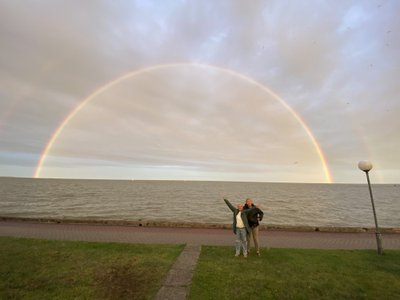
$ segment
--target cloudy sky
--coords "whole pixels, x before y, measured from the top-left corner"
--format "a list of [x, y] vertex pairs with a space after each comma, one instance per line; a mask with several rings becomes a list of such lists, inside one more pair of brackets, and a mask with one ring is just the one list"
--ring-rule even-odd
[[400, 120], [400, 55], [400, 1], [241, 1], [237, 0], [195, 1], [25, 1], [1, 0], [0, 8], [0, 176], [77, 178], [211, 180], [282, 182], [319, 182], [352, 183], [365, 182], [365, 176], [356, 167], [360, 160], [372, 160], [371, 180], [377, 183], [400, 183]]

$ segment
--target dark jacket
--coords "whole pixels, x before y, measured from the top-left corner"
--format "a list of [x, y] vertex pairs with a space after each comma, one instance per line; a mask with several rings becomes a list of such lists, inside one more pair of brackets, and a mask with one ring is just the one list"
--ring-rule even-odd
[[[260, 222], [263, 218], [263, 212], [262, 210], [258, 208], [254, 205], [254, 204], [250, 207], [255, 209], [251, 211], [247, 214], [248, 222], [250, 227], [255, 227], [259, 226], [259, 220]], [[250, 208], [246, 203], [244, 206], [244, 209], [248, 209]]]
[[[247, 215], [252, 211], [256, 209], [255, 208], [252, 208], [248, 209], [244, 209], [241, 213], [241, 217], [244, 224], [247, 232], [250, 233], [251, 229], [249, 224], [248, 221]], [[224, 199], [225, 202], [233, 213], [233, 230], [236, 235], [236, 228], [237, 230], [236, 223], [236, 217], [239, 212], [239, 210], [235, 207], [226, 199]]]

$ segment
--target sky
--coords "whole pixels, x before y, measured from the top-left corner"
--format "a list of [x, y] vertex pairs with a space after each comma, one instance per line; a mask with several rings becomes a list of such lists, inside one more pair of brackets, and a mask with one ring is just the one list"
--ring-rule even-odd
[[365, 183], [365, 175], [357, 167], [359, 160], [370, 160], [374, 167], [369, 173], [373, 183], [400, 184], [400, 120], [400, 66], [399, 1], [256, 1], [223, 0], [207, 1], [25, 1], [1, 0], [0, 8], [0, 176], [51, 178], [75, 178], [284, 182], [325, 183]]

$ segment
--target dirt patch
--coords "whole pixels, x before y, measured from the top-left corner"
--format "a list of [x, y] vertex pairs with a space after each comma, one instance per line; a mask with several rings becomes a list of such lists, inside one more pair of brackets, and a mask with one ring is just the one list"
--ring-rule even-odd
[[106, 299], [146, 299], [152, 286], [154, 286], [154, 278], [151, 270], [147, 270], [142, 266], [139, 265], [134, 261], [124, 264], [118, 263], [110, 266], [104, 270], [97, 272], [95, 283], [96, 284], [99, 297]]

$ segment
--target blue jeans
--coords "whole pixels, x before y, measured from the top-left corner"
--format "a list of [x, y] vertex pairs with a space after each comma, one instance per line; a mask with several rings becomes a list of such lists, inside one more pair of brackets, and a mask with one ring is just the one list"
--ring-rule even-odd
[[240, 253], [240, 252], [241, 247], [243, 249], [243, 253], [246, 257], [247, 255], [247, 240], [246, 238], [247, 232], [245, 228], [236, 228], [236, 242], [235, 246], [236, 250], [236, 255], [239, 255]]

